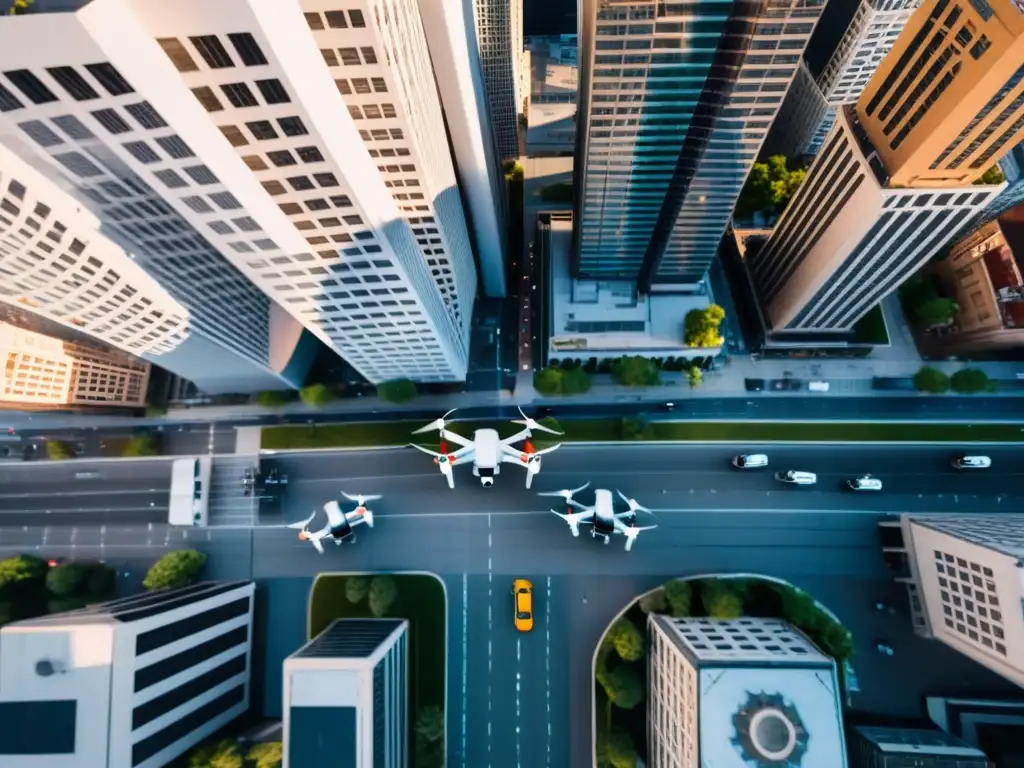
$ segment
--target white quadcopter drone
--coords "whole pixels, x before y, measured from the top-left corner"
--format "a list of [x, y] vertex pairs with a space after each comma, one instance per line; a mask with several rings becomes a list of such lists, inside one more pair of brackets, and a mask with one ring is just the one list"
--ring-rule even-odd
[[[559, 448], [561, 443], [542, 450], [535, 450], [529, 440], [535, 430], [557, 435], [565, 434], [544, 426], [525, 416], [520, 407], [519, 412], [524, 418], [511, 423], [526, 425], [524, 429], [511, 437], [500, 439], [497, 431], [492, 429], [477, 429], [471, 441], [446, 429], [447, 419], [456, 409], [450, 411], [440, 418], [412, 433], [419, 434], [438, 429], [442, 441], [440, 453], [410, 442], [412, 447], [433, 457], [450, 488], [454, 488], [453, 466], [473, 460], [473, 475], [479, 477], [482, 487], [492, 487], [496, 475], [500, 474], [500, 464], [504, 462], [522, 465], [526, 470], [526, 488], [530, 488], [534, 477], [541, 470], [541, 457]], [[456, 451], [449, 453], [444, 441], [449, 441], [460, 446]], [[527, 443], [522, 450], [514, 448], [512, 444], [525, 439]]]
[[573, 536], [579, 537], [579, 525], [590, 525], [592, 538], [603, 538], [603, 543], [607, 545], [614, 534], [620, 534], [626, 537], [625, 551], [630, 551], [634, 542], [641, 531], [650, 530], [658, 525], [636, 526], [636, 512], [639, 511], [654, 515], [650, 510], [618, 491], [618, 495], [629, 506], [627, 511], [614, 513], [614, 498], [611, 491], [604, 489], [594, 489], [594, 505], [589, 507], [574, 500], [573, 496], [590, 486], [589, 482], [577, 489], [539, 493], [540, 496], [555, 496], [565, 499], [569, 508], [566, 513], [549, 510], [568, 524]]
[[372, 528], [374, 523], [373, 513], [366, 507], [366, 502], [381, 499], [380, 495], [363, 495], [353, 496], [341, 491], [345, 498], [356, 503], [356, 508], [351, 512], [343, 513], [337, 500], [332, 500], [322, 505], [327, 517], [327, 524], [317, 532], [310, 532], [308, 527], [317, 514], [316, 509], [306, 520], [286, 526], [292, 529], [299, 529], [298, 539], [309, 542], [323, 555], [324, 551], [321, 540], [330, 537], [337, 546], [346, 540], [354, 544], [357, 538], [353, 530], [355, 525], [365, 524]]

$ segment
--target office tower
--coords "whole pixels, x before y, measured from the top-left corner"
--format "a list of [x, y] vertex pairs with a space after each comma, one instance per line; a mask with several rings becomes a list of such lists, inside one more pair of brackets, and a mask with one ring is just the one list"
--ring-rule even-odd
[[990, 221], [1024, 201], [1024, 142], [1018, 144], [999, 161], [999, 167], [1007, 183], [1007, 187], [1001, 192], [983, 212], [979, 223]]
[[763, 764], [846, 767], [846, 753], [843, 739], [842, 704], [835, 661], [821, 653], [805, 636], [781, 620], [746, 618], [733, 620], [673, 618], [651, 613], [648, 618], [649, 641], [648, 666], [648, 767], [653, 768], [698, 768], [709, 765], [737, 768]]
[[956, 737], [939, 730], [878, 726], [851, 725], [848, 729], [850, 768], [939, 768], [988, 768], [989, 764], [986, 754]]
[[815, 129], [828, 109], [828, 105], [805, 61], [801, 60], [798, 69], [767, 135], [760, 153], [762, 159], [777, 155], [783, 155], [789, 158], [801, 157]]
[[316, 637], [284, 660], [283, 713], [284, 768], [303, 768], [307, 766], [342, 765], [358, 768], [405, 768], [409, 764], [408, 745], [408, 621], [399, 619], [340, 619], [334, 621]]
[[920, 4], [922, 0], [861, 0], [845, 34], [818, 79], [817, 84], [828, 105], [825, 112], [812, 128], [813, 134], [805, 149], [806, 154], [816, 155], [835, 122], [836, 109], [843, 104], [856, 102], [883, 58], [888, 54], [913, 12]]
[[[67, 340], [86, 341], [91, 338], [154, 363], [190, 381], [207, 394], [281, 389], [301, 385], [305, 370], [301, 363], [302, 348], [315, 340], [299, 341], [300, 326], [278, 309], [274, 315], [264, 296], [222, 260], [195, 263], [192, 268], [185, 266], [185, 256], [163, 259], [153, 243], [130, 254], [101, 232], [102, 222], [41, 172], [0, 143], [0, 302], [32, 312], [39, 320], [18, 326]], [[158, 234], [183, 222], [168, 215], [167, 220], [138, 225]], [[141, 215], [155, 218], [150, 207], [162, 204], [155, 201], [128, 204]], [[130, 208], [115, 203], [109, 209], [117, 217]], [[29, 126], [39, 132], [46, 127]]]
[[[390, 9], [379, 22], [370, 8], [344, 11], [272, 0], [233, 0], [213, 6], [194, 0], [170, 8], [154, 0], [95, 0], [74, 13], [22, 15], [8, 21], [0, 32], [3, 118], [19, 126], [34, 119], [50, 133], [30, 138], [78, 184], [106, 202], [117, 196], [94, 182], [112, 182], [130, 201], [137, 188], [202, 236], [209, 261], [226, 259], [271, 299], [372, 382], [404, 377], [425, 381], [457, 381], [465, 378], [469, 327], [476, 283], [475, 269], [417, 8], [411, 2]], [[74, 117], [77, 136], [51, 140], [55, 118]], [[136, 186], [126, 189], [103, 169], [114, 168]], [[118, 221], [111, 229], [130, 223], [138, 240], [138, 221]]]
[[130, 355], [98, 345], [63, 340], [19, 328], [6, 323], [0, 323], [0, 360], [4, 366], [0, 374], [0, 407], [36, 409], [57, 408], [72, 406], [114, 406], [136, 408], [145, 405], [151, 365]]
[[1024, 617], [1021, 610], [1024, 587], [1022, 560], [1024, 556], [1024, 514], [988, 514], [936, 516], [903, 514], [899, 519], [910, 572], [909, 587], [917, 634], [941, 641], [1017, 685], [1024, 686]]
[[6, 768], [38, 768], [42, 766], [87, 766], [91, 768], [162, 768], [246, 711], [249, 707], [254, 583], [245, 581], [203, 583], [180, 589], [146, 593], [78, 610], [9, 624], [0, 630], [0, 763]]
[[506, 189], [492, 124], [492, 120], [476, 36], [476, 21], [467, 2], [448, 2], [444, 0], [419, 0], [420, 14], [440, 95], [451, 146], [477, 252], [481, 284], [486, 295], [495, 298], [505, 297], [507, 290], [507, 258]]
[[715, 255], [741, 189], [797, 69], [824, 2], [776, 2], [756, 13], [751, 6], [727, 1], [658, 3], [644, 0], [628, 4], [606, 0], [584, 0], [580, 12], [580, 66], [575, 169], [577, 193], [574, 212], [576, 248], [574, 274], [580, 277], [635, 279], [640, 292], [698, 287]]
[[476, 23], [476, 36], [497, 147], [501, 160], [518, 158], [520, 154], [518, 130], [518, 115], [522, 112], [523, 98], [520, 92], [520, 70], [523, 47], [523, 0], [472, 0]]
[[976, 230], [953, 245], [945, 259], [935, 267], [944, 285], [952, 287], [952, 296], [959, 307], [953, 326], [934, 340], [934, 345], [946, 355], [1004, 351], [1024, 347], [1024, 278], [1020, 266], [1024, 257], [1024, 205], [1020, 205]]

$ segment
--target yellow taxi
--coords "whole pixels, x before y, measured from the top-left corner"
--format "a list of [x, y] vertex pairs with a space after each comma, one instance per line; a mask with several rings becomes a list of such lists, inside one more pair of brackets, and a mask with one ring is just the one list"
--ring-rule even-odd
[[526, 632], [533, 629], [532, 594], [533, 590], [531, 582], [525, 579], [515, 579], [513, 583], [514, 609], [514, 623], [517, 630]]

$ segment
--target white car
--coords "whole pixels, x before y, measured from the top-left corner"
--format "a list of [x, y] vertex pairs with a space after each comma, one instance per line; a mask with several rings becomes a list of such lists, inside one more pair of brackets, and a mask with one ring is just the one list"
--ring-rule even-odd
[[817, 480], [815, 473], [792, 470], [784, 472], [776, 472], [775, 479], [782, 482], [800, 485], [815, 485]]
[[882, 491], [882, 481], [868, 474], [864, 476], [847, 480], [847, 484], [850, 489], [856, 491]]
[[981, 469], [990, 468], [992, 463], [990, 458], [986, 456], [963, 456], [955, 457], [951, 462], [953, 467], [959, 469]]
[[761, 454], [753, 454], [751, 455], [740, 455], [736, 456], [731, 460], [734, 467], [741, 468], [756, 468], [768, 466], [768, 459], [767, 455]]

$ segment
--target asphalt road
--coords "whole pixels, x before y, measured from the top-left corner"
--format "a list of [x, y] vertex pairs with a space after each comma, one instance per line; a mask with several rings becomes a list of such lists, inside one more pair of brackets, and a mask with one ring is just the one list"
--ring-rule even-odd
[[[510, 765], [559, 767], [585, 765], [590, 748], [591, 654], [607, 622], [639, 592], [674, 576], [714, 572], [756, 572], [787, 579], [810, 590], [852, 626], [861, 652], [857, 670], [863, 691], [855, 706], [897, 714], [917, 714], [924, 689], [951, 694], [1008, 693], [1007, 683], [939, 644], [915, 639], [907, 617], [874, 616], [869, 603], [884, 596], [897, 604], [901, 598], [882, 562], [875, 525], [882, 512], [976, 512], [1020, 509], [1024, 496], [1024, 457], [1013, 447], [990, 447], [991, 471], [961, 474], [949, 467], [949, 447], [747, 446], [770, 454], [770, 471], [740, 471], [729, 466], [730, 446], [640, 446], [566, 447], [548, 458], [533, 491], [577, 486], [588, 480], [625, 492], [654, 510], [660, 528], [642, 534], [630, 554], [619, 537], [606, 547], [584, 536], [574, 540], [564, 524], [546, 511], [548, 501], [525, 490], [522, 470], [507, 464], [493, 489], [482, 489], [467, 468], [456, 468], [457, 488], [451, 492], [428, 458], [410, 450], [288, 455], [276, 458], [291, 480], [281, 514], [262, 514], [260, 529], [170, 529], [156, 522], [146, 525], [146, 510], [105, 511], [101, 529], [87, 516], [93, 502], [79, 492], [58, 519], [9, 495], [0, 499], [0, 554], [32, 550], [42, 555], [108, 559], [134, 584], [160, 550], [187, 545], [207, 551], [211, 578], [255, 577], [267, 583], [274, 618], [266, 648], [267, 697], [279, 699], [280, 660], [303, 640], [305, 592], [314, 574], [327, 570], [421, 570], [441, 574], [449, 597], [449, 765], [473, 767]], [[374, 530], [360, 529], [357, 544], [329, 547], [323, 557], [279, 525], [300, 519], [340, 491], [382, 494]], [[0, 467], [7, 494], [43, 492], [62, 500], [82, 483], [67, 476], [69, 466], [38, 464]], [[534, 581], [537, 628], [530, 634], [517, 633], [511, 624], [511, 579], [524, 576]], [[130, 491], [167, 461], [111, 463], [113, 488]], [[792, 468], [818, 472], [818, 487], [785, 488], [771, 479], [771, 470]], [[886, 489], [880, 494], [843, 492], [841, 481], [865, 471], [881, 477]], [[900, 664], [869, 651], [878, 635], [894, 645]]]

